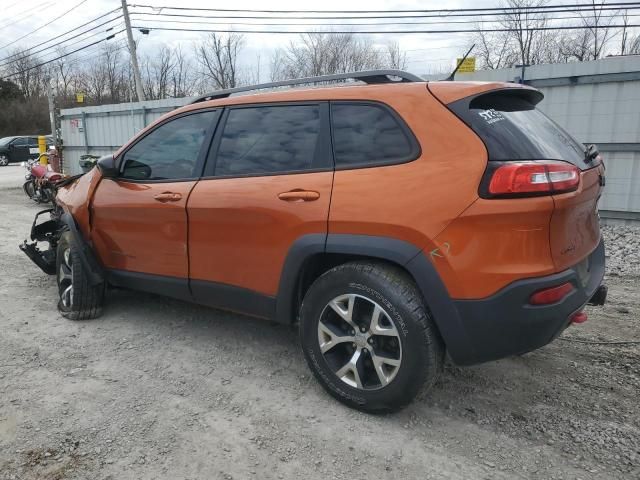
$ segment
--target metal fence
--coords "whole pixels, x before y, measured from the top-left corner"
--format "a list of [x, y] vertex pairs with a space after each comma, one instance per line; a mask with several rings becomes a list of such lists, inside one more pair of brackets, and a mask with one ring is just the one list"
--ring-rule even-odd
[[167, 112], [189, 103], [190, 98], [173, 98], [169, 99], [132, 103], [73, 108], [61, 110], [61, 130], [64, 147], [63, 153], [64, 161], [63, 167], [66, 174], [74, 174], [82, 172], [79, 165], [80, 157], [85, 154], [90, 154], [102, 156], [114, 152], [134, 135], [146, 126]]
[[[583, 143], [596, 143], [605, 157], [607, 172], [607, 186], [600, 204], [601, 214], [604, 218], [620, 221], [640, 221], [640, 56], [626, 56], [593, 61], [527, 67], [524, 72], [524, 82], [542, 90], [546, 97], [539, 107]], [[79, 160], [82, 154], [105, 155], [116, 150], [141, 129], [168, 111], [186, 104], [192, 99], [182, 98], [124, 104], [74, 108], [61, 111], [61, 122], [64, 145], [64, 167], [66, 173], [80, 173]], [[456, 80], [519, 81], [523, 71], [519, 68], [457, 74]], [[430, 80], [439, 78], [431, 75]]]

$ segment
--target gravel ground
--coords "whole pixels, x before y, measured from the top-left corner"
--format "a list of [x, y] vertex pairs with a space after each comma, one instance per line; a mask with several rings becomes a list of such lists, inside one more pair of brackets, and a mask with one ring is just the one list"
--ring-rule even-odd
[[110, 292], [104, 315], [96, 321], [70, 322], [57, 315], [55, 280], [41, 273], [17, 250], [38, 207], [28, 202], [20, 189], [21, 168], [0, 167], [1, 256], [0, 305], [0, 479], [274, 479], [295, 478], [318, 479], [515, 479], [621, 479], [640, 478], [639, 344], [608, 343], [640, 341], [640, 297], [637, 280], [624, 265], [638, 262], [638, 231], [606, 230], [609, 241], [621, 240], [618, 249], [610, 245], [609, 252], [622, 252], [608, 280], [611, 302], [603, 308], [588, 308], [589, 322], [569, 329], [552, 345], [523, 356], [468, 368], [448, 365], [436, 387], [397, 415], [369, 416], [343, 407], [323, 392], [307, 370], [293, 329], [154, 296], [121, 290]]

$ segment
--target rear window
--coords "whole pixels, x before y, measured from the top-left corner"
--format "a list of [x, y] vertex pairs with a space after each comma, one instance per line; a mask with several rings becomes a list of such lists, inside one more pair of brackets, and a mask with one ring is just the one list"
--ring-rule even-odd
[[535, 104], [541, 99], [541, 95], [537, 93], [506, 91], [499, 91], [455, 102], [449, 105], [452, 111], [473, 129], [484, 142], [488, 151], [489, 160], [500, 161], [543, 160], [562, 160], [570, 162], [581, 168], [585, 168], [584, 155], [585, 147], [577, 141], [561, 127], [536, 108]]

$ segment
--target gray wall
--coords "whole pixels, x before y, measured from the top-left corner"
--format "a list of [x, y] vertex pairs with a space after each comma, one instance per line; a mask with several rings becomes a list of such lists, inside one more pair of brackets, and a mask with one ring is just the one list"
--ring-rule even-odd
[[[613, 57], [589, 62], [532, 66], [525, 69], [524, 82], [541, 90], [545, 96], [539, 107], [583, 143], [596, 143], [604, 156], [607, 172], [607, 184], [600, 204], [601, 216], [609, 219], [640, 220], [640, 56]], [[513, 68], [456, 75], [456, 80], [491, 81], [518, 81], [522, 73], [521, 68]], [[439, 77], [427, 76], [431, 80]]]
[[104, 155], [112, 153], [143, 128], [166, 113], [190, 102], [190, 97], [132, 103], [73, 108], [61, 110], [61, 128], [64, 145], [63, 156], [65, 174], [75, 174], [81, 172], [79, 165], [80, 156], [85, 154]]

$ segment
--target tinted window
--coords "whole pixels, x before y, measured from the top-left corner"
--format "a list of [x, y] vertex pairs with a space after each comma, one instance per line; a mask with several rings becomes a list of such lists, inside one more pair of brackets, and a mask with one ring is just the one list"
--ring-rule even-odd
[[408, 160], [413, 151], [412, 142], [391, 112], [382, 106], [376, 105], [354, 104], [342, 104], [338, 103], [332, 105], [332, 126], [336, 167], [345, 167]]
[[24, 137], [20, 137], [22, 138], [17, 138], [12, 144], [16, 146], [23, 146], [27, 145], [28, 141], [28, 139]]
[[321, 125], [319, 105], [292, 105], [290, 106], [266, 106], [233, 109], [229, 111], [216, 160], [215, 175], [226, 175], [259, 174], [303, 170], [313, 168], [316, 164], [316, 151], [318, 147]]
[[459, 116], [479, 135], [486, 145], [490, 160], [506, 161], [513, 160], [566, 160], [582, 168], [586, 166], [584, 160], [584, 146], [576, 141], [563, 129], [535, 107], [536, 98], [521, 97], [515, 93], [501, 92], [479, 96], [471, 101], [465, 100], [454, 103], [451, 108]]
[[202, 144], [212, 123], [219, 116], [219, 111], [210, 111], [184, 116], [168, 122], [157, 128], [138, 142], [124, 154], [122, 177], [130, 179], [143, 180], [163, 180], [191, 178], [197, 175], [194, 171]]

